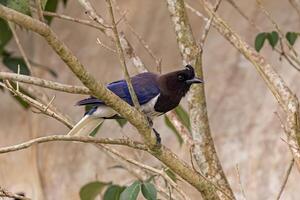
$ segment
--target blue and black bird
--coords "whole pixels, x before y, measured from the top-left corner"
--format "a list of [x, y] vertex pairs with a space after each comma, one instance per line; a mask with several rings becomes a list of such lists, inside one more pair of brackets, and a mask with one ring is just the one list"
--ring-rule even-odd
[[[171, 110], [178, 106], [181, 100], [189, 90], [192, 84], [198, 83], [202, 83], [203, 81], [196, 77], [193, 67], [190, 65], [186, 65], [185, 69], [176, 71], [161, 75], [159, 75], [149, 72], [142, 73], [132, 77], [131, 81], [139, 102], [143, 111], [150, 120]], [[94, 107], [88, 112], [85, 115], [74, 127], [69, 133], [69, 135], [88, 135], [100, 124], [106, 119], [118, 118], [120, 115], [102, 101], [92, 96], [91, 97], [77, 102], [78, 106], [90, 105]], [[107, 85], [107, 88], [129, 104], [133, 106], [133, 103], [125, 80], [118, 80]]]

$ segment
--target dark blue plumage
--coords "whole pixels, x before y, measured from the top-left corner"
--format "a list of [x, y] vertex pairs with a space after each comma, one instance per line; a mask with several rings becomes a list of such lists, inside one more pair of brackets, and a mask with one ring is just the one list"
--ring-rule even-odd
[[[150, 101], [150, 100], [158, 95], [160, 91], [158, 83], [158, 75], [149, 72], [145, 72], [132, 77], [131, 81], [135, 92], [138, 98], [140, 105], [142, 105]], [[129, 104], [133, 106], [133, 103], [125, 80], [120, 80], [111, 83], [107, 85], [107, 88]], [[76, 105], [96, 105], [94, 106], [104, 105], [104, 102], [94, 97], [89, 97], [91, 98], [84, 99], [78, 102]]]
[[[148, 116], [149, 120], [156, 116], [163, 114], [175, 108], [188, 91], [193, 83], [203, 83], [200, 79], [196, 78], [193, 67], [188, 64], [184, 70], [180, 70], [162, 75], [158, 75], [150, 72], [142, 73], [132, 77], [131, 82], [143, 112]], [[106, 106], [104, 102], [94, 97], [91, 97], [77, 102], [78, 106], [87, 105], [94, 105], [93, 109], [86, 113], [85, 117], [79, 122], [76, 125], [69, 133], [71, 135], [88, 135], [95, 128], [106, 119], [120, 117], [117, 112], [110, 107]], [[133, 105], [129, 91], [125, 80], [118, 80], [107, 85], [107, 88], [129, 104]]]

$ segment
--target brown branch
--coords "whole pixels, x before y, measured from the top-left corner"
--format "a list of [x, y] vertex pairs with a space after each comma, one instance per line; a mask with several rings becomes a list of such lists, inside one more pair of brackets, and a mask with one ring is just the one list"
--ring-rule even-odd
[[[211, 135], [207, 113], [207, 108], [205, 95], [204, 84], [191, 87], [188, 98], [191, 123], [192, 136], [195, 144], [195, 148], [193, 148], [193, 154], [198, 165], [202, 173], [210, 180], [218, 184], [228, 194], [230, 194], [231, 199], [235, 199], [234, 195], [225, 175], [216, 152], [213, 140]], [[202, 64], [201, 53], [195, 40], [190, 25], [185, 8], [184, 0], [166, 0], [173, 23], [179, 48], [184, 64], [190, 64], [194, 65], [197, 76], [203, 78]], [[215, 197], [213, 198], [228, 199], [228, 197], [221, 193], [219, 193], [219, 197]], [[201, 195], [206, 199], [205, 195]]]
[[0, 154], [16, 151], [22, 150], [30, 147], [36, 144], [47, 143], [47, 142], [68, 141], [96, 144], [109, 144], [126, 146], [137, 149], [146, 151], [148, 149], [147, 146], [139, 142], [134, 141], [127, 139], [119, 139], [103, 138], [99, 139], [92, 137], [75, 136], [63, 135], [52, 135], [50, 136], [46, 136], [33, 139], [30, 140], [19, 144], [6, 147], [1, 147], [0, 150]]
[[8, 191], [5, 189], [0, 187], [0, 197], [5, 197], [13, 199], [24, 200], [31, 200], [30, 198], [26, 197], [16, 194], [13, 193]]
[[35, 0], [35, 3], [37, 11], [38, 17], [41, 22], [44, 22], [43, 10], [42, 7], [41, 0]]
[[[120, 32], [120, 41], [126, 55], [133, 64], [141, 74], [141, 72], [146, 72], [147, 70], [147, 68], [140, 58], [136, 55], [135, 51], [132, 46], [128, 41], [123, 32]], [[87, 0], [77, 0], [84, 8], [89, 16], [90, 18], [95, 19], [98, 21], [104, 22], [104, 20], [101, 16], [97, 14], [95, 10], [92, 6], [90, 2]], [[113, 41], [114, 41], [114, 35], [112, 30], [110, 29], [106, 29], [102, 31], [105, 35]]]
[[[252, 63], [267, 85], [277, 100], [279, 104], [284, 110], [287, 115], [287, 123], [286, 127], [288, 131], [287, 133], [289, 142], [292, 146], [298, 146], [298, 148], [300, 144], [299, 121], [299, 107], [297, 98], [287, 86], [283, 79], [276, 72], [271, 65], [267, 63], [264, 57], [259, 54], [251, 47], [245, 42], [231, 29], [227, 23], [223, 20], [214, 12], [211, 4], [206, 0], [199, 0], [204, 7], [209, 16], [214, 16], [214, 20], [213, 25], [219, 32], [222, 35], [236, 48]], [[300, 170], [300, 151], [290, 148], [291, 152], [292, 152], [296, 162], [299, 170]]]
[[90, 90], [88, 88], [81, 86], [76, 86], [63, 84], [56, 82], [51, 81], [35, 77], [18, 74], [6, 72], [0, 72], [0, 79], [17, 81], [42, 87], [46, 88], [63, 92], [78, 94], [91, 94]]
[[155, 142], [155, 138], [152, 138], [151, 133], [151, 129], [149, 129], [148, 124], [143, 115], [134, 108], [130, 106], [110, 91], [103, 85], [98, 83], [84, 68], [78, 60], [67, 47], [65, 44], [60, 41], [55, 33], [45, 24], [26, 15], [20, 13], [4, 6], [0, 4], [0, 17], [24, 27], [37, 33], [44, 37], [48, 43], [86, 87], [88, 87], [94, 96], [104, 101], [107, 105], [111, 107], [123, 116], [128, 119], [128, 121], [136, 127], [138, 131], [145, 139], [146, 144], [149, 148], [148, 152], [150, 153], [162, 162], [173, 171], [193, 186], [205, 196], [212, 198], [216, 196], [215, 191], [211, 189], [211, 188], [202, 177], [197, 174], [188, 164], [181, 160], [170, 150], [163, 146], [159, 149], [156, 148]]
[[26, 55], [26, 54], [23, 47], [20, 42], [19, 38], [17, 34], [13, 23], [9, 22], [8, 23], [8, 24], [13, 35], [16, 43], [21, 54], [25, 62], [25, 63], [29, 70], [31, 74], [33, 74], [33, 70], [28, 58]]
[[292, 159], [289, 166], [287, 170], [282, 184], [279, 192], [276, 198], [276, 200], [280, 200], [280, 199], [285, 187], [286, 187], [287, 182], [293, 167], [295, 161], [296, 160]]
[[6, 85], [1, 83], [0, 84], [11, 92], [15, 95], [18, 96], [27, 103], [36, 108], [41, 112], [47, 115], [56, 119], [60, 122], [67, 126], [68, 128], [72, 128], [73, 127], [73, 123], [68, 120], [63, 116], [59, 114], [50, 108], [49, 109], [50, 105], [49, 102], [47, 106], [28, 96], [24, 94], [12, 87], [10, 83], [7, 81], [6, 80]]
[[119, 57], [120, 62], [125, 78], [128, 88], [133, 104], [138, 110], [141, 110], [141, 108], [137, 97], [135, 93], [134, 89], [132, 85], [131, 80], [127, 67], [124, 54], [123, 49], [121, 45], [120, 38], [118, 31], [116, 22], [115, 21], [114, 14], [111, 1], [110, 0], [106, 0], [107, 5], [109, 12], [113, 29], [115, 43]]

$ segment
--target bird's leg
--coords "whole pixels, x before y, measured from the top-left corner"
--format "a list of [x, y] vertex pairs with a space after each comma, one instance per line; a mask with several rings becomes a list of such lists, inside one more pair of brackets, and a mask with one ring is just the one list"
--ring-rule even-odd
[[156, 145], [159, 146], [161, 145], [161, 139], [160, 134], [156, 131], [157, 130], [153, 128], [153, 121], [152, 120], [148, 115], [147, 118], [149, 125], [152, 129], [155, 134], [156, 138]]
[[157, 129], [152, 128], [155, 134], [156, 138], [156, 145], [159, 146], [161, 145], [161, 139], [160, 134], [155, 130]]

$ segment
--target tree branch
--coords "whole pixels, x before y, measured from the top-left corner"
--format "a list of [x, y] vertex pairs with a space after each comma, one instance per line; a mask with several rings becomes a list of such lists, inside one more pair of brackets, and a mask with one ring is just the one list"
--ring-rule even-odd
[[49, 136], [46, 136], [33, 139], [30, 140], [19, 144], [6, 147], [1, 147], [0, 150], [0, 154], [16, 151], [17, 151], [28, 148], [36, 144], [47, 143], [47, 142], [68, 141], [96, 144], [109, 144], [127, 146], [132, 148], [146, 151], [148, 150], [147, 146], [142, 143], [134, 141], [127, 139], [119, 139], [103, 138], [99, 139], [92, 137], [75, 136], [63, 135], [53, 135]]
[[173, 171], [193, 186], [205, 196], [212, 198], [216, 196], [215, 191], [211, 189], [214, 186], [210, 186], [203, 177], [196, 173], [193, 169], [180, 159], [172, 152], [170, 150], [163, 146], [159, 149], [156, 148], [156, 139], [151, 137], [151, 129], [149, 129], [148, 124], [143, 115], [134, 108], [130, 106], [110, 91], [103, 85], [98, 83], [84, 68], [78, 60], [66, 46], [65, 44], [60, 41], [55, 33], [45, 24], [28, 16], [24, 15], [2, 5], [0, 5], [0, 17], [13, 22], [28, 29], [38, 33], [45, 38], [48, 43], [73, 72], [92, 93], [96, 97], [102, 100], [123, 116], [138, 129], [139, 133], [143, 136], [151, 154], [161, 161]]
[[63, 92], [78, 94], [91, 94], [90, 90], [88, 88], [80, 86], [76, 86], [63, 84], [56, 82], [51, 81], [35, 77], [18, 74], [6, 72], [0, 72], [0, 79], [16, 81], [34, 85], [46, 88]]
[[[227, 23], [223, 20], [214, 12], [211, 4], [206, 0], [200, 0], [201, 3], [209, 16], [214, 16], [213, 21], [213, 25], [219, 32], [222, 35], [236, 48], [252, 63], [267, 85], [277, 100], [279, 104], [283, 109], [287, 115], [287, 123], [286, 127], [288, 132], [286, 133], [288, 137], [288, 141], [291, 146], [300, 146], [299, 118], [299, 106], [297, 98], [288, 87], [284, 81], [273, 68], [270, 64], [267, 63], [264, 57], [259, 54], [251, 47], [245, 42], [231, 29]], [[292, 152], [298, 167], [298, 170], [300, 170], [300, 151], [294, 148], [290, 148], [291, 152]]]
[[[235, 199], [232, 191], [224, 173], [216, 152], [211, 134], [208, 120], [204, 86], [203, 84], [200, 85], [192, 86], [188, 98], [192, 132], [192, 136], [195, 144], [193, 150], [193, 154], [198, 165], [201, 171], [207, 178], [220, 186], [226, 193], [230, 194], [231, 198]], [[166, 0], [168, 7], [174, 26], [178, 44], [184, 64], [191, 64], [195, 66], [196, 73], [198, 77], [203, 78], [201, 54], [192, 32], [185, 9], [185, 5], [184, 0]], [[218, 193], [220, 199], [229, 199], [224, 194]], [[203, 198], [206, 198], [203, 194]]]

